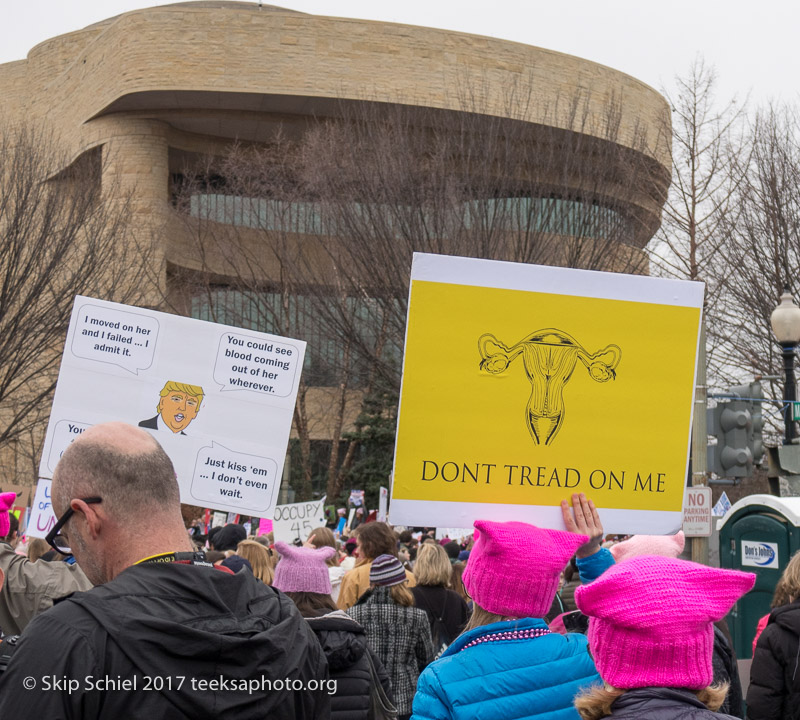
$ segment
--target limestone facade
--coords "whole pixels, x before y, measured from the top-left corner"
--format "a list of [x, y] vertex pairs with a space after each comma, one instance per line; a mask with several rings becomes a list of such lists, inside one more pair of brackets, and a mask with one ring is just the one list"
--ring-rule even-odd
[[[512, 118], [532, 124], [575, 132], [569, 98], [584, 98], [585, 116], [579, 132], [606, 140], [609, 106], [620, 108], [613, 141], [639, 154], [658, 169], [658, 182], [633, 201], [647, 231], [639, 234], [636, 245], [641, 248], [657, 226], [670, 174], [670, 125], [668, 104], [660, 94], [631, 76], [573, 56], [503, 40], [422, 27], [305, 14], [270, 6], [236, 2], [190, 2], [129, 12], [72, 33], [47, 40], [33, 48], [26, 59], [0, 65], [1, 120], [6, 123], [43, 123], [57, 133], [67, 156], [73, 160], [96, 147], [103, 147], [106, 179], [133, 192], [137, 231], [146, 243], [155, 238], [156, 296], [165, 289], [167, 264], [197, 265], [178, 227], [170, 219], [170, 153], [218, 151], [235, 139], [251, 142], [270, 141], [278, 126], [301, 127], [304, 117], [334, 113], [338, 101], [391, 103]], [[528, 92], [526, 103], [510, 103], [510, 90]]]

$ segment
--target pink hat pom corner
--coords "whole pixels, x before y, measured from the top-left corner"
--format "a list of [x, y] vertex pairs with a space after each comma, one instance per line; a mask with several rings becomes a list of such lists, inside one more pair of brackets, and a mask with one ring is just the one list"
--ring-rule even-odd
[[683, 552], [685, 545], [685, 536], [682, 530], [674, 535], [635, 535], [628, 539], [613, 546], [610, 550], [616, 562], [619, 562], [644, 555], [676, 558]]
[[13, 507], [15, 503], [18, 495], [14, 492], [6, 492], [4, 493], [0, 493], [0, 511], [8, 510]]
[[335, 555], [336, 555], [336, 549], [330, 546], [322, 546], [315, 549], [315, 554], [325, 560], [327, 560]]
[[290, 545], [283, 541], [275, 541], [274, 546], [275, 550], [282, 556], [286, 556], [293, 555], [296, 548], [294, 546]]
[[297, 558], [308, 557], [318, 558], [326, 560], [335, 555], [336, 551], [333, 547], [327, 546], [323, 546], [319, 548], [310, 548], [292, 545], [282, 541], [275, 542], [275, 549], [281, 556]]

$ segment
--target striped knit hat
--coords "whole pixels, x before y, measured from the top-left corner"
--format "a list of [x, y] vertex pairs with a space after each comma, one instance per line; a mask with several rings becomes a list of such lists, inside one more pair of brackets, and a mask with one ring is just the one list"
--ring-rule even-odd
[[397, 558], [388, 554], [383, 554], [374, 559], [371, 565], [370, 572], [370, 584], [381, 586], [392, 586], [400, 584], [406, 581], [407, 577], [404, 569]]

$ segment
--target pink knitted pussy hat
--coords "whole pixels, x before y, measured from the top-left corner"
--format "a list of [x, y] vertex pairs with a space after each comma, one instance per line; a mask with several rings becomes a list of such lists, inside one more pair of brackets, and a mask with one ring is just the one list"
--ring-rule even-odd
[[627, 540], [612, 546], [610, 550], [616, 562], [621, 562], [635, 557], [644, 555], [669, 557], [676, 558], [683, 552], [685, 544], [685, 536], [682, 530], [674, 535], [668, 536], [642, 535], [635, 535]]
[[590, 618], [587, 636], [598, 671], [605, 682], [619, 689], [646, 687], [706, 688], [712, 681], [713, 622], [722, 618], [739, 598], [753, 587], [756, 575], [749, 573], [715, 568], [677, 559], [652, 556], [640, 556], [615, 565], [593, 582], [576, 589], [575, 600], [579, 609]]
[[589, 540], [587, 536], [560, 531], [543, 529], [521, 522], [497, 522], [478, 520], [473, 524], [479, 533], [463, 574], [463, 582], [468, 593], [479, 606], [491, 613], [512, 617], [543, 617], [551, 607], [558, 586], [560, 574], [577, 548]]
[[3, 493], [0, 493], [0, 537], [4, 537], [8, 535], [10, 528], [9, 511], [15, 504], [17, 497], [16, 492], [7, 492]]
[[336, 553], [335, 549], [329, 546], [317, 548], [296, 547], [280, 541], [275, 543], [275, 547], [281, 558], [276, 567], [272, 586], [284, 592], [308, 592], [322, 594], [330, 594], [332, 590], [326, 561]]

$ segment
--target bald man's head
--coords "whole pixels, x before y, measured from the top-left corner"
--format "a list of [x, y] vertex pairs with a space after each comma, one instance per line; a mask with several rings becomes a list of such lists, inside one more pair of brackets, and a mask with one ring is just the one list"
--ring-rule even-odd
[[64, 452], [54, 472], [52, 491], [54, 508], [59, 514], [65, 511], [71, 499], [98, 496], [102, 498], [105, 511], [123, 521], [127, 517], [134, 518], [143, 508], [153, 512], [172, 511], [179, 506], [179, 490], [172, 462], [158, 443], [150, 434], [139, 428], [119, 422], [113, 422], [93, 426], [82, 433]]

